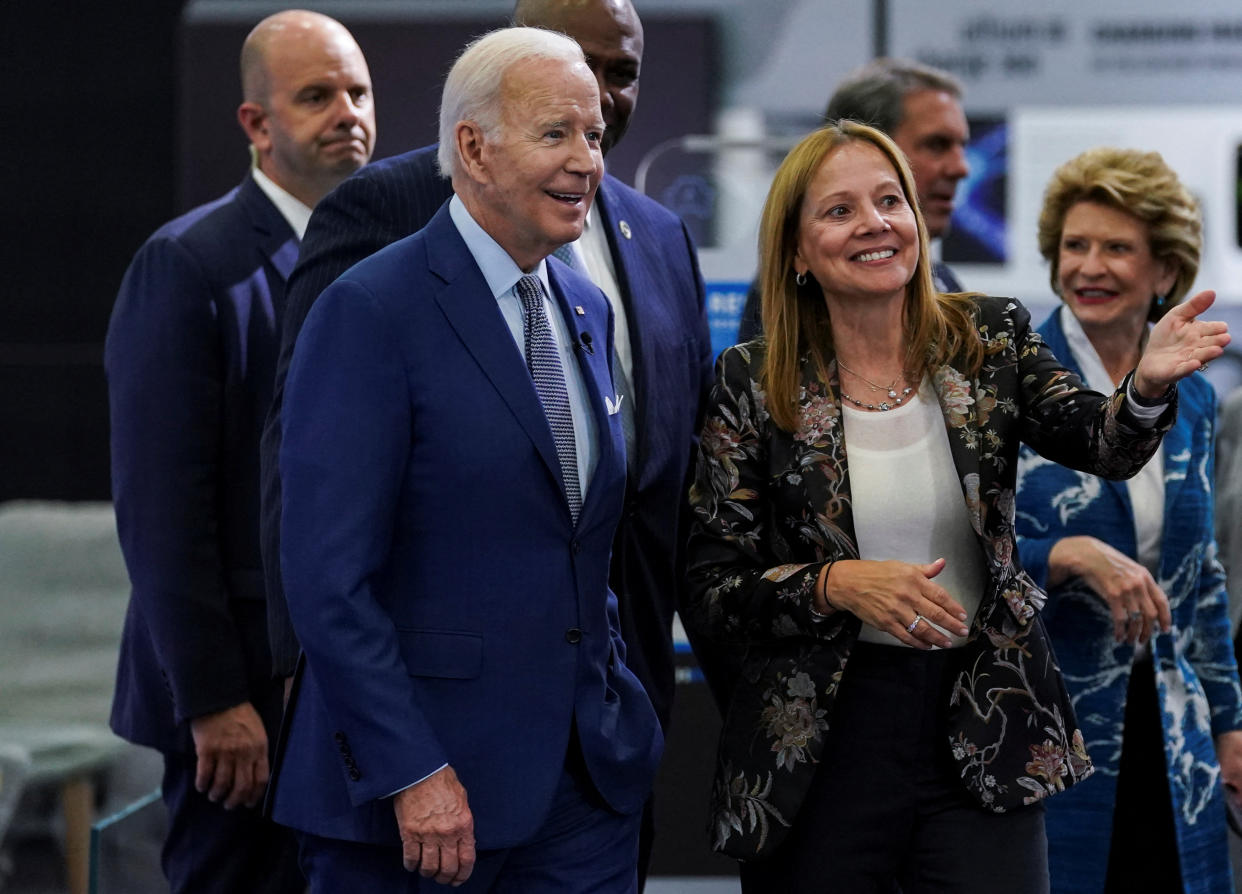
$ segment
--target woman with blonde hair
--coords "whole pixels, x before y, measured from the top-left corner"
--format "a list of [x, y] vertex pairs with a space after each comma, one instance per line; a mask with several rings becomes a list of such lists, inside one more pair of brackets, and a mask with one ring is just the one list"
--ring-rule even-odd
[[741, 859], [745, 892], [868, 891], [1039, 892], [1048, 890], [1042, 800], [1087, 776], [1091, 767], [1038, 613], [1045, 596], [1017, 563], [1013, 529], [1015, 460], [1022, 440], [1056, 460], [1111, 477], [1130, 476], [1152, 454], [1175, 415], [1177, 381], [1220, 354], [1229, 338], [1224, 325], [1195, 319], [1213, 300], [1206, 292], [1173, 311], [1153, 331], [1143, 356], [1111, 397], [1086, 390], [1032, 333], [1026, 309], [1010, 299], [936, 293], [910, 171], [893, 142], [875, 129], [842, 120], [808, 136], [784, 159], [769, 193], [759, 238], [765, 338], [730, 348], [719, 359], [691, 497], [696, 516], [687, 551], [689, 590], [683, 618], [697, 633], [739, 653], [739, 669], [722, 732], [712, 807], [715, 848]]
[[[1193, 374], [1179, 385], [1178, 418], [1152, 459], [1128, 482], [1105, 481], [1044, 460], [1024, 447], [1018, 465], [1018, 543], [1022, 564], [1050, 596], [1044, 613], [1086, 742], [1100, 772], [1048, 808], [1047, 826], [1054, 892], [1232, 892], [1224, 803], [1242, 784], [1242, 700], [1231, 640], [1223, 571], [1216, 557], [1212, 505], [1215, 391], [1202, 375]], [[1199, 205], [1158, 153], [1096, 147], [1059, 166], [1046, 189], [1037, 237], [1062, 305], [1037, 329], [1051, 350], [1092, 389], [1115, 388], [1155, 335], [1151, 325], [1177, 312], [1198, 271], [1201, 240]]]

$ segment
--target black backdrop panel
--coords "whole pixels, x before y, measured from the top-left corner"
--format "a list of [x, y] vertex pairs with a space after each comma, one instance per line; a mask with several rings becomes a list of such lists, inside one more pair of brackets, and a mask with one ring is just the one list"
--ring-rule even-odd
[[[245, 138], [235, 118], [240, 95], [236, 53], [253, 22], [198, 18], [182, 26], [178, 114], [178, 206], [184, 210], [220, 195], [240, 181], [248, 163]], [[453, 19], [444, 21], [380, 20], [370, 17], [357, 21], [343, 19], [362, 47], [372, 74], [377, 104], [377, 159], [436, 142], [439, 99], [444, 77], [462, 47], [473, 37], [505, 24], [505, 19]], [[717, 101], [716, 33], [710, 17], [662, 17], [644, 16], [645, 48], [639, 102], [626, 137], [608, 156], [608, 171], [630, 183], [641, 156], [662, 140], [685, 134], [710, 132]]]

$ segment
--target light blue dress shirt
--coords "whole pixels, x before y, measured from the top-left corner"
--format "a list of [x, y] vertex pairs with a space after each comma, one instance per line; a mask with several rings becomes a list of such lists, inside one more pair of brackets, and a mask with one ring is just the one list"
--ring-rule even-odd
[[[541, 282], [544, 295], [544, 306], [558, 351], [565, 376], [575, 435], [579, 483], [584, 503], [598, 459], [598, 442], [586, 383], [574, 352], [576, 342], [557, 302], [551, 299], [545, 261], [541, 260], [533, 273]], [[450, 216], [498, 303], [498, 307], [514, 339], [515, 346], [525, 365], [523, 319], [520, 300], [515, 291], [516, 283], [524, 274], [507, 252], [474, 220], [458, 196], [454, 195], [450, 201]]]

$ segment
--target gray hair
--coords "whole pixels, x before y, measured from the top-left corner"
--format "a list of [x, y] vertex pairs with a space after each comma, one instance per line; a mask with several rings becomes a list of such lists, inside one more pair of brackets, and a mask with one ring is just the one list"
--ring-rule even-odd
[[924, 90], [943, 91], [960, 100], [962, 95], [962, 85], [954, 76], [945, 71], [910, 60], [882, 57], [872, 60], [854, 71], [841, 82], [829, 101], [825, 115], [827, 121], [832, 122], [845, 118], [871, 125], [891, 136], [904, 118], [904, 100], [907, 95]]
[[585, 63], [583, 52], [575, 41], [560, 33], [533, 27], [509, 27], [491, 31], [468, 44], [454, 63], [445, 81], [440, 109], [437, 163], [442, 175], [450, 178], [459, 173], [459, 160], [455, 138], [456, 125], [462, 121], [473, 121], [488, 138], [499, 133], [502, 117], [501, 93], [505, 75], [516, 63], [532, 60], [558, 60], [570, 63]]

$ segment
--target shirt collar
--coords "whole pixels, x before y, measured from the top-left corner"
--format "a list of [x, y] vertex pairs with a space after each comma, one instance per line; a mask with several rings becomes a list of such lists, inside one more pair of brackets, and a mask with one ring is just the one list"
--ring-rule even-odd
[[1072, 356], [1082, 373], [1082, 377], [1090, 389], [1111, 395], [1116, 388], [1096, 350], [1078, 320], [1068, 305], [1062, 304], [1060, 311], [1060, 321]]
[[257, 185], [282, 215], [296, 235], [299, 241], [303, 239], [312, 212], [311, 208], [289, 193], [276, 183], [256, 166], [252, 168], [251, 173]]
[[[498, 298], [510, 292], [524, 273], [508, 253], [475, 220], [459, 197], [455, 195], [450, 200], [449, 209], [450, 217], [483, 275], [494, 297]], [[546, 269], [546, 262], [541, 259], [533, 274], [541, 280], [546, 294], [551, 295]]]

